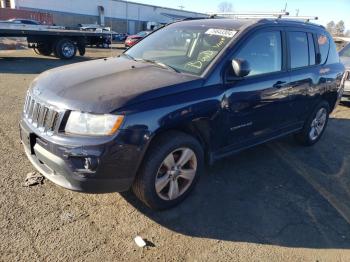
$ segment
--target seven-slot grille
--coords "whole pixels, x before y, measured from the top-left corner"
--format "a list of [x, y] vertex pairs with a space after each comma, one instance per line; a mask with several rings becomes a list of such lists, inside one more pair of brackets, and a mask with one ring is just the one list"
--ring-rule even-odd
[[29, 94], [28, 94], [25, 101], [24, 110], [24, 115], [34, 127], [36, 127], [41, 131], [48, 132], [52, 132], [54, 131], [59, 119], [59, 114], [56, 110], [37, 101]]

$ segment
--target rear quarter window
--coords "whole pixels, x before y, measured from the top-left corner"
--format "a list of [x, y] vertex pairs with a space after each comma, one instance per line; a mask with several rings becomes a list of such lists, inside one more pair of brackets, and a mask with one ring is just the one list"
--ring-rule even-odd
[[329, 41], [330, 44], [328, 57], [327, 62], [327, 64], [339, 63], [340, 61], [339, 55], [337, 51], [336, 45], [333, 40], [333, 39], [330, 38]]
[[328, 55], [330, 47], [330, 42], [328, 37], [324, 34], [318, 34], [317, 37], [317, 42], [318, 44], [321, 57], [320, 64], [325, 64], [327, 60]]

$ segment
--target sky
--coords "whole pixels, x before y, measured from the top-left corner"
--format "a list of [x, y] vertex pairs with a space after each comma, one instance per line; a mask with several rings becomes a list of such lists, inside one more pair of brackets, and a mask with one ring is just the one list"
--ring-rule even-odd
[[232, 3], [234, 13], [235, 12], [278, 12], [282, 10], [287, 2], [287, 11], [294, 16], [296, 12], [296, 9], [299, 9], [299, 16], [318, 16], [319, 20], [313, 22], [325, 25], [332, 20], [336, 22], [340, 20], [344, 20], [347, 30], [350, 30], [350, 0], [132, 0], [130, 1], [173, 8], [179, 8], [179, 6], [183, 6], [185, 11], [186, 10], [206, 13], [209, 12], [217, 12], [219, 4], [224, 1]]

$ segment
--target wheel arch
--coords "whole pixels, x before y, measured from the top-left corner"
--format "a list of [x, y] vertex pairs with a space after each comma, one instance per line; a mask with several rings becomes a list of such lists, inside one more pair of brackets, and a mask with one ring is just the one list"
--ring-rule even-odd
[[338, 97], [337, 93], [331, 92], [333, 93], [325, 93], [321, 96], [322, 100], [326, 101], [329, 105], [330, 112], [328, 113], [331, 113], [334, 109], [335, 108]]
[[186, 134], [195, 138], [199, 142], [203, 149], [205, 157], [205, 162], [210, 161], [210, 129], [208, 123], [208, 121], [204, 120], [197, 120], [174, 126], [165, 128], [165, 127], [157, 129], [151, 136], [148, 147], [145, 153], [146, 154], [151, 145], [156, 142], [158, 138], [166, 133], [173, 132], [177, 132]]

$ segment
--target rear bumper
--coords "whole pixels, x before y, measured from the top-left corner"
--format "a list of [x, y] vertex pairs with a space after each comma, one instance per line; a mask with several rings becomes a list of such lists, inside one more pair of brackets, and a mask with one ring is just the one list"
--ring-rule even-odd
[[[20, 129], [21, 139], [26, 155], [34, 167], [49, 180], [60, 186], [71, 190], [92, 193], [97, 193], [120, 192], [128, 190], [131, 186], [133, 182], [144, 153], [143, 149], [147, 146], [139, 140], [130, 141], [131, 133], [124, 131], [119, 132], [116, 136], [109, 139], [91, 141], [92, 138], [87, 137], [85, 142], [80, 140], [81, 145], [77, 144], [76, 140], [57, 138], [48, 139], [47, 137], [42, 136], [23, 119], [20, 121]], [[87, 168], [86, 165], [87, 158], [94, 165]]]

